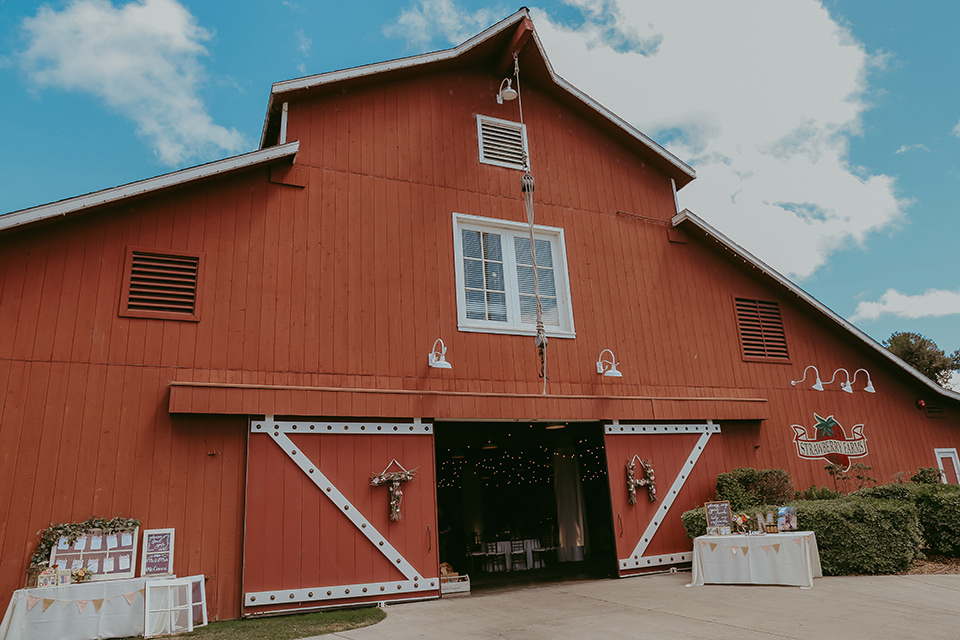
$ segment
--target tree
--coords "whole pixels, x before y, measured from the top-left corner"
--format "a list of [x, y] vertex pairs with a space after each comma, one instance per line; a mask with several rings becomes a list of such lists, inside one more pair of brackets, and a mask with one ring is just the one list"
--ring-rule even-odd
[[949, 356], [931, 340], [919, 334], [910, 332], [894, 332], [889, 339], [883, 342], [883, 346], [927, 377], [941, 386], [945, 386], [950, 379], [953, 371], [960, 370], [960, 348]]

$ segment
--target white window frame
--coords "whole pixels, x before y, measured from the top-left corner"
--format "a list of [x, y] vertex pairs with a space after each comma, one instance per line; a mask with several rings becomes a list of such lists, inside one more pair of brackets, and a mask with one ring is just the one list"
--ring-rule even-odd
[[935, 451], [935, 455], [939, 469], [942, 483], [946, 484], [947, 483], [944, 465], [944, 460], [951, 459], [954, 465], [954, 471], [960, 479], [960, 457], [956, 448], [937, 448]]
[[519, 129], [521, 135], [523, 148], [523, 154], [525, 158], [529, 157], [527, 137], [527, 131], [525, 125], [518, 122], [505, 120], [488, 116], [477, 114], [477, 125], [479, 156], [479, 161], [482, 163], [503, 167], [522, 170], [526, 168], [523, 163], [514, 163], [506, 162], [486, 157], [484, 153], [484, 139], [482, 125], [484, 121], [497, 124], [509, 128]]
[[[454, 212], [453, 225], [458, 323], [459, 331], [519, 335], [536, 335], [536, 324], [520, 323], [520, 298], [514, 244], [514, 237], [529, 238], [529, 226], [525, 223], [502, 220]], [[462, 242], [462, 229], [500, 234], [504, 265], [504, 276], [507, 307], [507, 322], [502, 322], [467, 318]], [[548, 325], [544, 328], [549, 337], [576, 338], [571, 299], [563, 228], [534, 225], [534, 239], [550, 241], [551, 245], [559, 322], [559, 326]]]

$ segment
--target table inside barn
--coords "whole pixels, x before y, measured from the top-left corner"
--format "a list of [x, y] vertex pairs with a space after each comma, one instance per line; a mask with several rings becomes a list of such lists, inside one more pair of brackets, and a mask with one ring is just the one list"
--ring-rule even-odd
[[697, 537], [694, 542], [691, 586], [701, 586], [707, 583], [720, 584], [768, 584], [798, 586], [802, 588], [813, 588], [813, 578], [822, 577], [819, 553], [814, 531], [797, 531], [753, 536], [735, 535]]
[[20, 589], [14, 592], [0, 626], [0, 640], [88, 640], [98, 638], [126, 637], [144, 634], [144, 590], [147, 577], [129, 579], [107, 580], [52, 587]]

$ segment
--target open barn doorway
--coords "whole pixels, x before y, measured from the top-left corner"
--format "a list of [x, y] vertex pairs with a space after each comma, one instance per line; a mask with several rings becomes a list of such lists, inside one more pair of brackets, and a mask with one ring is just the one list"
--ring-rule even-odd
[[531, 422], [515, 423], [439, 423], [434, 423], [437, 464], [438, 528], [440, 536], [440, 561], [449, 563], [457, 573], [469, 573], [474, 586], [499, 585], [615, 575], [617, 566], [602, 425], [598, 423]]

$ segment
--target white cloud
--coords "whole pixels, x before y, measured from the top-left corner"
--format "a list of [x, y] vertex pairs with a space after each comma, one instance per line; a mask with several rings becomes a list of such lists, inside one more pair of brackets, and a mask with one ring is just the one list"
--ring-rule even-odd
[[435, 38], [441, 38], [452, 44], [458, 44], [470, 38], [512, 12], [502, 6], [484, 8], [471, 13], [456, 4], [454, 0], [417, 0], [410, 8], [402, 10], [395, 23], [385, 27], [383, 31], [389, 37], [398, 37], [406, 40], [411, 48], [420, 49], [424, 48]]
[[[696, 168], [699, 178], [679, 193], [681, 207], [688, 207], [769, 264], [794, 278], [809, 277], [838, 249], [863, 244], [869, 234], [901, 220], [906, 203], [898, 198], [892, 176], [870, 174], [849, 162], [849, 140], [860, 131], [869, 71], [884, 62], [881, 56], [871, 54], [815, 0], [743, 0], [732, 4], [709, 0], [565, 0], [584, 14], [582, 24], [562, 23], [545, 10], [533, 9], [536, 27], [557, 73], [661, 143]], [[416, 14], [420, 41], [442, 35], [454, 42], [479, 31], [474, 21], [456, 21], [461, 13], [450, 0], [423, 1], [400, 16], [393, 35]]]
[[925, 151], [929, 152], [930, 150], [927, 146], [921, 143], [914, 144], [906, 145], [901, 145], [893, 154], [897, 155], [905, 153], [912, 151]]
[[960, 122], [958, 122], [958, 124], [953, 128], [952, 133], [957, 136], [960, 137]]
[[97, 97], [135, 123], [139, 134], [148, 140], [162, 164], [175, 165], [191, 158], [203, 158], [243, 149], [247, 144], [240, 132], [214, 124], [198, 92], [204, 75], [199, 58], [208, 53], [202, 43], [212, 38], [210, 32], [199, 26], [193, 16], [175, 0], [141, 0], [116, 7], [106, 0], [75, 0], [59, 11], [43, 5], [34, 17], [25, 19], [22, 26], [28, 45], [20, 57], [24, 68], [35, 85], [86, 93]]
[[939, 317], [960, 314], [960, 291], [937, 290], [933, 289], [917, 295], [904, 294], [894, 289], [888, 289], [878, 301], [872, 302], [866, 301], [860, 302], [850, 320], [854, 322], [865, 320], [875, 320], [885, 315], [912, 319], [926, 317]]

